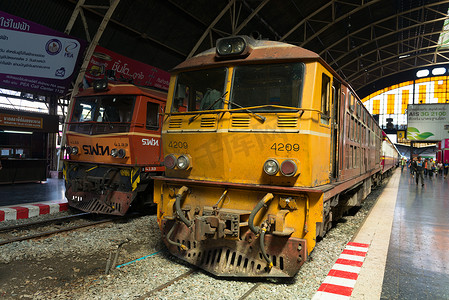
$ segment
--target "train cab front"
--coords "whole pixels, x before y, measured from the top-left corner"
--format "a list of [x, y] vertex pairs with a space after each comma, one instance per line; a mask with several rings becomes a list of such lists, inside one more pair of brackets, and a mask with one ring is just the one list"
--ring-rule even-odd
[[67, 141], [65, 147], [64, 173], [66, 188], [66, 196], [69, 206], [83, 211], [103, 214], [124, 215], [135, 201], [152, 203], [152, 183], [151, 176], [163, 172], [160, 151], [161, 144], [159, 114], [164, 103], [163, 99], [159, 99], [145, 90], [129, 84], [109, 85], [105, 81], [103, 86], [99, 85], [88, 89], [79, 94], [74, 101], [73, 110], [66, 134]]
[[[328, 162], [316, 155], [309, 156], [311, 147], [322, 147], [321, 156], [328, 157], [328, 127], [320, 109], [321, 101], [314, 101], [315, 89], [324, 87], [323, 100], [329, 96], [329, 76], [321, 76], [325, 69], [318, 63], [319, 56], [307, 50], [291, 45], [236, 36], [219, 40], [215, 49], [208, 50], [180, 64], [173, 71], [162, 130], [165, 176], [155, 177], [154, 200], [158, 205], [158, 222], [166, 244], [171, 253], [218, 276], [259, 277], [293, 277], [314, 247], [318, 236], [316, 223], [323, 223], [323, 192], [312, 187], [328, 182]], [[323, 83], [315, 84], [316, 75], [324, 78]]]

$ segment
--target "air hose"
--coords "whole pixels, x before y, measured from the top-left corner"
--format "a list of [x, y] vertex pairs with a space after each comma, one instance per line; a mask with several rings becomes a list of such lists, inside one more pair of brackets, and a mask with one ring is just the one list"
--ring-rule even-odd
[[265, 206], [266, 203], [274, 198], [273, 194], [269, 193], [267, 193], [257, 204], [250, 214], [248, 222], [248, 225], [252, 232], [256, 234], [256, 235], [260, 233], [261, 229], [260, 227], [256, 226], [254, 226], [254, 219], [256, 215], [263, 206]]
[[273, 263], [272, 262], [268, 256], [265, 249], [264, 240], [265, 234], [267, 229], [263, 228], [261, 230], [259, 239], [261, 251], [264, 258], [266, 260], [268, 264], [268, 268], [270, 269], [273, 267]]
[[184, 224], [188, 227], [192, 226], [192, 222], [187, 219], [181, 209], [181, 200], [186, 192], [188, 191], [188, 187], [184, 186], [179, 189], [177, 195], [176, 193], [175, 206], [176, 212], [178, 216]]
[[176, 222], [172, 227], [168, 233], [166, 239], [167, 237], [167, 241], [171, 244], [181, 248], [181, 250], [187, 250], [187, 247], [184, 245], [180, 243], [175, 242], [171, 240], [170, 241], [170, 237], [173, 232], [175, 228], [176, 224], [179, 224]]
[[269, 258], [266, 252], [265, 247], [264, 236], [265, 238], [266, 229], [258, 226], [254, 226], [254, 219], [256, 215], [260, 210], [262, 207], [266, 205], [266, 203], [274, 198], [273, 194], [269, 193], [268, 193], [260, 200], [252, 211], [249, 217], [248, 224], [249, 227], [252, 232], [257, 235], [260, 234], [259, 241], [262, 254], [264, 258], [267, 262], [268, 264], [268, 268], [271, 269], [273, 265], [272, 261]]

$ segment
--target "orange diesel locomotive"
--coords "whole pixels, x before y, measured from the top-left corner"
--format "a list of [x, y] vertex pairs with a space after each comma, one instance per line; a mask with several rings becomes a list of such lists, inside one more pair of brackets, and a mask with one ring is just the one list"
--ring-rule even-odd
[[382, 131], [348, 85], [317, 54], [296, 46], [278, 42], [255, 40], [245, 35], [219, 39], [216, 47], [183, 62], [173, 70], [162, 131], [165, 175], [155, 177], [154, 199], [158, 206], [157, 217], [164, 241], [172, 254], [219, 276], [239, 276], [290, 277], [295, 275], [314, 247], [318, 236], [323, 236], [342, 212], [361, 203], [382, 176], [381, 157]]
[[70, 206], [88, 212], [118, 215], [124, 215], [131, 205], [152, 204], [153, 184], [151, 176], [163, 173], [164, 169], [162, 162], [161, 143], [161, 120], [160, 116], [165, 107], [166, 93], [162, 91], [140, 87], [130, 84], [112, 84], [104, 80], [94, 82], [93, 87], [80, 92], [75, 99], [66, 135], [67, 141], [66, 151], [69, 157], [64, 161], [64, 173], [66, 188], [66, 196]]

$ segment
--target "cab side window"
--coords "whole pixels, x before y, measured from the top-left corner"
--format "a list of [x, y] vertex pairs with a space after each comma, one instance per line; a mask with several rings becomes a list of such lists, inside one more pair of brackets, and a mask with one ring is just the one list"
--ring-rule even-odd
[[154, 103], [150, 102], [147, 102], [147, 107], [146, 124], [146, 128], [152, 130], [157, 130], [159, 127], [159, 104]]
[[322, 83], [321, 104], [321, 112], [322, 110], [321, 119], [321, 123], [328, 125], [329, 124], [330, 114], [330, 77], [323, 73], [322, 76]]

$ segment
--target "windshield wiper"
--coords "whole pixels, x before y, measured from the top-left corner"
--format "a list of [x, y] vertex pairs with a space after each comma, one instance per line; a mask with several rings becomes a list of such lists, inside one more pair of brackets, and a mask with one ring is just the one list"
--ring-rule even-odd
[[[85, 119], [90, 115], [88, 114], [92, 114], [91, 113], [95, 107], [96, 106], [92, 106], [92, 107], [88, 112], [84, 118]], [[92, 117], [91, 115], [91, 119], [94, 119]]]
[[[288, 106], [275, 107], [272, 105], [267, 105], [259, 107], [256, 109], [260, 109], [268, 107], [276, 108], [280, 110], [286, 110], [301, 111], [299, 117], [301, 118], [305, 111], [304, 109], [295, 107], [286, 107]], [[239, 106], [237, 103], [233, 102], [230, 103], [235, 105], [238, 106]], [[274, 111], [269, 111], [272, 112], [276, 112], [276, 110], [272, 110]], [[254, 114], [256, 114], [252, 111], [249, 112]], [[248, 109], [245, 110], [249, 111]], [[240, 107], [242, 108], [241, 105]], [[244, 107], [243, 109], [245, 109]]]
[[109, 116], [107, 114], [106, 109], [104, 112], [104, 116], [109, 125], [110, 129], [113, 129], [113, 126], [110, 120], [109, 121]]
[[[205, 109], [204, 110], [206, 111], [210, 109], [216, 104], [217, 104], [219, 100], [221, 100], [225, 101], [224, 97], [225, 97], [228, 92], [227, 90], [224, 94], [223, 94], [210, 105]], [[199, 115], [203, 114], [203, 112], [201, 112], [197, 114], [189, 119], [189, 124], [195, 120]]]
[[263, 123], [264, 123], [266, 119], [265, 117], [258, 114], [240, 105], [235, 102], [231, 101], [230, 101], [227, 103], [234, 105], [255, 116]]

